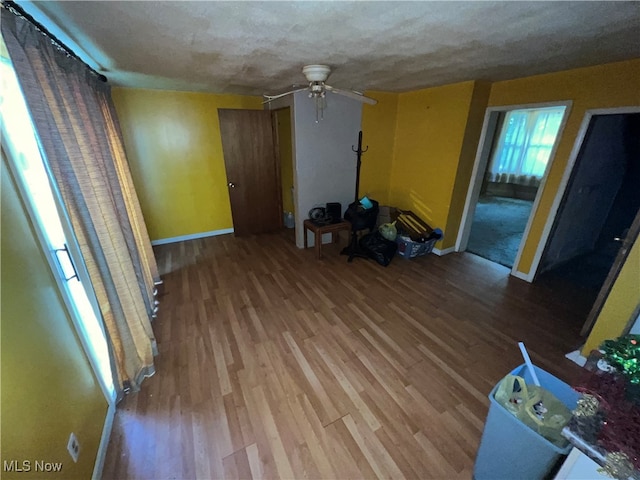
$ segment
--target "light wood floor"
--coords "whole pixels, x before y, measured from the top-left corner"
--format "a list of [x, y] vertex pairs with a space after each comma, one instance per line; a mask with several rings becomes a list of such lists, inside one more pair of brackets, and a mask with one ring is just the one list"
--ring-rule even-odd
[[509, 278], [507, 269], [470, 254], [432, 255], [411, 260], [396, 258], [388, 268], [357, 258], [350, 265], [339, 253], [341, 245], [324, 245], [325, 260], [317, 260], [312, 249], [298, 251], [287, 232], [238, 239], [228, 235], [161, 246], [156, 251], [164, 281], [160, 317], [153, 323], [159, 346], [155, 376], [146, 380], [139, 394], [129, 396], [119, 405], [104, 470], [104, 479], [279, 478], [470, 478], [489, 403], [486, 395], [501, 377], [522, 362], [516, 341], [525, 340], [535, 364], [570, 383], [580, 369], [562, 356], [579, 345], [578, 333], [585, 313], [564, 292]]

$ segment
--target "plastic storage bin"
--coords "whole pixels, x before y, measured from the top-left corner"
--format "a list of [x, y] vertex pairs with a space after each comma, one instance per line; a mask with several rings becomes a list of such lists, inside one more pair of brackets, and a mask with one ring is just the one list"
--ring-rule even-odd
[[403, 237], [399, 235], [396, 238], [396, 242], [398, 246], [397, 254], [407, 259], [413, 258], [431, 253], [436, 243], [439, 239], [432, 239], [422, 243], [412, 241], [409, 237]]
[[[560, 456], [568, 454], [571, 449], [571, 444], [562, 449], [552, 443], [523, 423], [494, 399], [498, 384], [489, 393], [490, 406], [474, 467], [473, 479], [478, 480], [506, 480], [543, 479], [556, 462]], [[534, 366], [537, 375], [542, 387], [551, 392], [571, 410], [575, 409], [579, 394], [568, 385], [542, 369]], [[527, 367], [523, 364], [512, 371], [511, 374], [523, 377], [527, 383], [534, 383]]]

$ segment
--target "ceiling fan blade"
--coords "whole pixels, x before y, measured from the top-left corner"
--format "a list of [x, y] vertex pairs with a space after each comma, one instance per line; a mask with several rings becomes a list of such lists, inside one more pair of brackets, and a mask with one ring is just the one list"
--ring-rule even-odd
[[367, 104], [373, 105], [377, 104], [377, 100], [366, 96], [358, 92], [353, 91], [349, 90], [343, 90], [332, 87], [328, 85], [325, 85], [325, 90], [354, 99]]
[[305, 87], [301, 88], [298, 88], [281, 94], [273, 95], [268, 95], [264, 94], [265, 101], [262, 102], [262, 104], [265, 104], [286, 96], [291, 95], [297, 92], [307, 90], [308, 88], [309, 87]]

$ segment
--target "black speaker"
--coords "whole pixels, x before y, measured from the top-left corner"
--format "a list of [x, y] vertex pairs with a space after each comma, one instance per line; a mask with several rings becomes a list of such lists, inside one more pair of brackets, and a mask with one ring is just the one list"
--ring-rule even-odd
[[331, 223], [336, 223], [342, 221], [342, 210], [341, 203], [337, 202], [330, 202], [326, 204], [326, 214], [330, 219]]

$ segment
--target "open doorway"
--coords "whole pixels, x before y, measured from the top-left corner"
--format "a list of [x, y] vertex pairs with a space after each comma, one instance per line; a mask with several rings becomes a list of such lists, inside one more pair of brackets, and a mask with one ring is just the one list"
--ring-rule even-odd
[[[573, 289], [573, 295], [583, 298], [585, 312], [591, 311], [597, 313], [596, 300], [607, 295], [600, 295], [609, 277], [622, 245], [640, 208], [640, 112], [625, 113], [594, 114], [588, 118], [586, 130], [582, 139], [547, 243], [540, 260], [536, 281]], [[590, 314], [582, 334], [589, 334], [593, 318]]]
[[528, 228], [538, 197], [538, 193], [546, 177], [566, 115], [567, 104], [490, 108], [485, 118], [485, 124], [463, 217], [463, 222], [457, 246], [458, 251], [465, 250], [511, 268], [517, 264], [522, 240]]
[[294, 173], [293, 162], [293, 155], [292, 132], [291, 111], [291, 107], [284, 107], [273, 111], [274, 123], [276, 138], [276, 146], [279, 166], [280, 170], [282, 203], [283, 211], [283, 225], [291, 231], [291, 239], [295, 244], [295, 217], [296, 213], [295, 206]]

